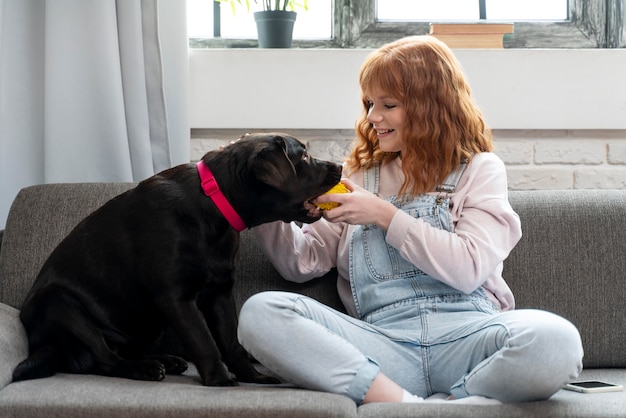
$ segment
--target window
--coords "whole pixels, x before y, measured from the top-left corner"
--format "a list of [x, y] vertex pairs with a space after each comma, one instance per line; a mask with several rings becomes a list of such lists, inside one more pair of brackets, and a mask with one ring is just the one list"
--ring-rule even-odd
[[[624, 24], [626, 0], [308, 0], [310, 12], [299, 12], [294, 33], [293, 47], [337, 47], [350, 48], [359, 47], [374, 48], [403, 36], [428, 33], [430, 21], [479, 21], [490, 20], [515, 22], [515, 34], [505, 39], [505, 48], [617, 48], [626, 46]], [[211, 4], [211, 0], [188, 0], [190, 47], [256, 47], [256, 30], [251, 15], [243, 8], [233, 16], [229, 4], [219, 3]], [[211, 23], [217, 21], [217, 32]], [[194, 28], [202, 26], [202, 33]], [[203, 5], [199, 10], [198, 3]]]
[[[332, 0], [311, 0], [307, 2], [309, 10], [303, 11], [298, 10], [297, 23], [294, 27], [294, 39], [321, 39], [330, 40], [332, 37]], [[257, 38], [256, 25], [253, 18], [252, 11], [263, 10], [260, 3], [253, 3], [251, 0], [251, 9], [249, 13], [244, 5], [240, 5], [234, 15], [228, 4], [222, 5], [219, 15], [221, 37], [228, 38]]]
[[500, 20], [535, 21], [539, 20], [550, 21], [566, 21], [568, 17], [568, 0], [441, 0], [437, 1], [427, 0], [376, 0], [376, 17], [378, 21], [444, 21]]
[[[245, 4], [235, 3], [234, 11], [229, 3], [221, 3], [208, 0], [187, 0], [188, 30], [191, 46], [228, 47], [255, 47], [257, 34], [253, 15], [255, 11], [262, 10], [262, 3], [250, 0], [250, 10], [247, 9]], [[294, 47], [318, 47], [332, 42], [333, 26], [333, 0], [308, 0], [308, 11], [296, 10], [298, 14], [296, 24], [294, 28]]]

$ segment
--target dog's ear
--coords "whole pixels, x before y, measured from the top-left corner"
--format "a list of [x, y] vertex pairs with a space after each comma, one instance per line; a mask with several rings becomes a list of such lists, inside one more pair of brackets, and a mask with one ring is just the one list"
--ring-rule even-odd
[[286, 191], [293, 188], [297, 182], [297, 174], [296, 169], [288, 154], [288, 145], [283, 137], [277, 136], [274, 141], [265, 144], [256, 154], [253, 161], [253, 170], [258, 180], [278, 190]]

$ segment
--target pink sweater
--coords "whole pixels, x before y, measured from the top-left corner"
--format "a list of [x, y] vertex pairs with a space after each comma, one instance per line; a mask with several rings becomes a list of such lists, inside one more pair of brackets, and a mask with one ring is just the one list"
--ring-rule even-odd
[[[482, 153], [475, 156], [463, 174], [454, 193], [450, 194], [452, 206], [451, 212], [455, 228], [454, 233], [434, 228], [402, 211], [395, 213], [386, 235], [387, 243], [398, 249], [404, 258], [429, 275], [461, 291], [469, 294], [482, 286], [490, 297], [503, 311], [513, 309], [515, 305], [513, 294], [502, 277], [503, 262], [522, 236], [519, 218], [508, 202], [506, 170], [503, 163], [494, 153]], [[337, 286], [340, 297], [349, 314], [357, 316], [350, 289], [348, 256], [350, 237], [355, 227], [344, 223], [334, 224], [322, 219], [314, 223], [300, 227], [293, 223], [275, 222], [258, 226], [253, 229], [266, 254], [282, 276], [291, 281], [302, 282], [321, 276], [336, 266], [338, 271], [338, 281]], [[380, 175], [379, 196], [383, 198], [396, 194], [402, 182], [401, 159], [382, 165]], [[350, 179], [363, 188], [363, 170], [353, 174]]]

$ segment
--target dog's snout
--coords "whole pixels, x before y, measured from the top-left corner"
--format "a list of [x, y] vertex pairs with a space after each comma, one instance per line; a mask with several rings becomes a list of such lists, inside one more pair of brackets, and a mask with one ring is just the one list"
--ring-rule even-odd
[[332, 165], [330, 165], [327, 177], [330, 183], [334, 184], [340, 181], [342, 174], [342, 168], [343, 168], [341, 164], [331, 163], [330, 164]]

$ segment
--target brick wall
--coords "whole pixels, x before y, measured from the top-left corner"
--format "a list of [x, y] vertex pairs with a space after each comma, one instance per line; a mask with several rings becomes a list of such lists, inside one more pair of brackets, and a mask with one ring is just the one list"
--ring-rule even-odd
[[[556, 131], [495, 130], [494, 134], [495, 138], [495, 151], [506, 164], [510, 190], [553, 189], [626, 189], [626, 131], [619, 130], [569, 131]], [[352, 140], [353, 130], [299, 130], [289, 129], [289, 133], [308, 143], [311, 154], [318, 158], [341, 162]], [[267, 131], [268, 130], [242, 129], [193, 129], [191, 137], [191, 161], [197, 161], [205, 152], [216, 149], [247, 132]]]
[[626, 189], [626, 131], [496, 131], [495, 151], [506, 164], [510, 189], [515, 190], [548, 189]]

